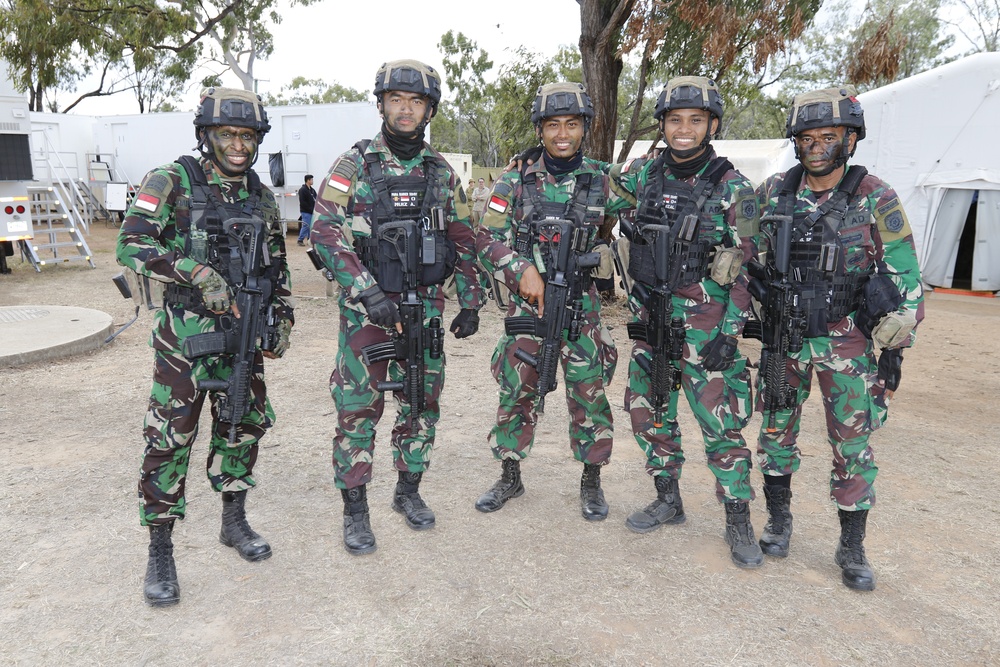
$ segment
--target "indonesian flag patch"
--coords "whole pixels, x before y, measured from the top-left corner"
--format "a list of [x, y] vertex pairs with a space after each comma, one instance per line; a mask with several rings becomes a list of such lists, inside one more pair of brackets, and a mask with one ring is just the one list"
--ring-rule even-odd
[[503, 213], [506, 211], [508, 203], [505, 199], [496, 195], [493, 195], [490, 200], [488, 206], [490, 209], [495, 211], [499, 213]]
[[135, 207], [151, 213], [155, 212], [159, 206], [161, 200], [157, 197], [146, 193], [139, 193], [136, 198]]
[[334, 188], [341, 192], [346, 193], [350, 187], [350, 180], [343, 177], [335, 173], [331, 175], [328, 184], [329, 186]]

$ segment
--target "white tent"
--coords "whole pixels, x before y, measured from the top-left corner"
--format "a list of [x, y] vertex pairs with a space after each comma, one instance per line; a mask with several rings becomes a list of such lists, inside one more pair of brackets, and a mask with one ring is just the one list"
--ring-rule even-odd
[[950, 287], [957, 286], [986, 291], [1000, 291], [1000, 130], [1000, 52], [971, 56], [858, 96], [865, 111], [867, 138], [859, 143], [853, 163], [864, 165], [896, 190], [908, 215], [914, 234], [924, 281], [933, 286]]
[[[795, 164], [794, 151], [788, 139], [772, 139], [770, 140], [716, 140], [711, 143], [718, 155], [727, 157], [741, 173], [749, 179], [755, 187], [772, 174], [785, 171]], [[634, 142], [627, 158], [640, 157], [648, 151], [652, 142], [648, 140]], [[623, 141], [615, 141], [614, 156], [619, 155]]]

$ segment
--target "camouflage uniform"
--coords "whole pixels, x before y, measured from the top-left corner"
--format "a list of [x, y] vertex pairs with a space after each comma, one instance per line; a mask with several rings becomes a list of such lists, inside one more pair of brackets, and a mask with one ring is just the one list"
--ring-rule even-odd
[[[726, 371], [707, 371], [700, 360], [703, 348], [718, 335], [739, 336], [749, 313], [750, 298], [747, 288], [747, 272], [743, 267], [732, 285], [723, 286], [708, 277], [672, 291], [673, 316], [682, 318], [685, 326], [684, 352], [679, 364], [682, 387], [703, 435], [709, 467], [716, 479], [716, 495], [721, 500], [751, 500], [754, 496], [749, 480], [752, 458], [741, 433], [750, 415], [750, 376], [746, 360], [737, 351], [734, 365]], [[647, 458], [646, 469], [651, 475], [679, 479], [684, 460], [680, 430], [676, 420], [678, 392], [670, 392], [662, 426], [656, 428], [649, 398], [651, 391], [649, 374], [638, 365], [637, 357], [650, 357], [651, 348], [645, 341], [635, 340], [629, 366], [629, 381], [625, 395], [625, 407], [629, 412], [635, 437]], [[713, 246], [731, 245], [743, 249], [743, 263], [756, 256], [755, 237], [758, 225], [757, 207], [752, 186], [740, 173], [730, 168], [724, 173], [704, 205], [699, 240], [707, 240]], [[617, 184], [633, 196], [641, 197], [653, 174], [655, 160], [634, 160], [613, 171]], [[648, 314], [644, 304], [634, 290], [628, 297], [628, 303], [636, 321], [648, 321]], [[716, 155], [712, 152], [708, 163], [698, 174], [683, 180], [692, 186], [711, 164]], [[664, 164], [668, 182], [677, 180]]]
[[[847, 316], [828, 324], [829, 335], [806, 337], [802, 350], [790, 356], [787, 377], [789, 384], [796, 389], [796, 407], [776, 412], [776, 432], [769, 432], [762, 426], [758, 443], [759, 462], [765, 475], [790, 475], [800, 467], [800, 451], [797, 444], [802, 404], [810, 393], [810, 376], [814, 367], [821, 390], [827, 423], [828, 439], [833, 451], [833, 465], [830, 482], [831, 497], [842, 510], [868, 510], [875, 502], [874, 481], [878, 471], [869, 442], [869, 434], [881, 426], [886, 416], [890, 393], [876, 381], [877, 364], [872, 341], [855, 326], [856, 307]], [[862, 180], [855, 196], [851, 197], [845, 223], [837, 230], [849, 276], [862, 276], [874, 271], [889, 276], [905, 298], [902, 308], [913, 311], [918, 323], [923, 317], [923, 298], [913, 237], [904, 211], [894, 190], [878, 178], [869, 174]], [[757, 190], [763, 216], [779, 210], [779, 195], [786, 180], [786, 172], [769, 177]], [[794, 208], [796, 215], [812, 213], [832, 195], [828, 191], [818, 196], [806, 186], [804, 176], [796, 189]], [[913, 332], [901, 347], [910, 347], [916, 338]], [[763, 409], [759, 394], [757, 409]]]
[[[613, 419], [605, 388], [612, 378], [617, 362], [617, 352], [610, 333], [600, 320], [600, 303], [596, 288], [592, 283], [583, 295], [583, 324], [580, 337], [575, 341], [564, 340], [561, 356], [570, 421], [569, 432], [570, 446], [577, 461], [593, 465], [604, 465], [609, 461], [612, 449]], [[492, 451], [497, 460], [526, 458], [533, 443], [537, 421], [538, 371], [514, 355], [520, 349], [534, 356], [540, 351], [540, 340], [533, 336], [504, 334], [500, 339], [493, 354], [491, 369], [501, 389], [496, 423], [491, 430]], [[513, 171], [502, 175], [495, 185], [476, 237], [476, 246], [481, 263], [491, 275], [502, 270], [503, 279], [511, 294], [507, 316], [537, 316], [537, 308], [526, 303], [518, 293], [520, 279], [528, 267], [535, 265], [541, 274], [544, 269], [535, 258], [523, 257], [513, 249], [513, 237], [517, 223], [524, 219], [528, 202], [521, 172]], [[599, 162], [585, 158], [579, 168], [559, 178], [547, 172], [544, 157], [526, 168], [523, 173], [533, 175], [542, 202], [565, 204], [572, 200], [579, 176], [588, 173], [592, 179], [588, 193], [586, 225], [592, 227], [589, 251], [593, 250], [609, 198], [609, 181]], [[540, 258], [538, 242], [532, 245], [532, 252]]]
[[[232, 371], [223, 358], [214, 355], [192, 360], [186, 359], [181, 350], [184, 340], [191, 335], [216, 331], [222, 319], [232, 315], [215, 315], [201, 307], [190, 309], [176, 303], [170, 303], [155, 311], [150, 343], [155, 351], [153, 386], [144, 428], [146, 446], [139, 484], [142, 525], [163, 524], [185, 516], [184, 490], [189, 459], [206, 393], [195, 388], [200, 379], [227, 379]], [[140, 274], [162, 282], [188, 286], [199, 262], [189, 255], [188, 245], [191, 223], [191, 185], [184, 169], [176, 162], [155, 169], [147, 175], [123, 223], [117, 245], [118, 262]], [[213, 422], [207, 470], [214, 491], [239, 492], [256, 485], [252, 475], [260, 438], [273, 423], [274, 414], [266, 395], [261, 351], [256, 352], [251, 390], [252, 408], [237, 427], [236, 443], [228, 443], [228, 426], [217, 421], [217, 397], [210, 392]], [[276, 202], [270, 190], [262, 185], [259, 207], [255, 214], [263, 219], [269, 231], [267, 244], [271, 255], [282, 267], [274, 292], [274, 300], [279, 318], [291, 320], [293, 305], [290, 295], [290, 275], [284, 263], [285, 249]], [[236, 181], [221, 179], [204, 158], [200, 162], [214, 196], [227, 203], [243, 202], [251, 198], [246, 177]]]
[[[469, 220], [470, 210], [460, 181], [441, 156], [427, 146], [413, 159], [403, 161], [391, 152], [380, 132], [363, 152], [357, 147], [339, 156], [320, 188], [310, 241], [339, 286], [340, 327], [335, 368], [331, 376], [331, 393], [339, 415], [333, 443], [333, 463], [337, 488], [352, 489], [371, 481], [375, 431], [384, 409], [384, 397], [375, 384], [387, 378], [400, 379], [402, 371], [398, 361], [386, 361], [366, 367], [361, 358], [362, 347], [389, 340], [387, 329], [371, 323], [358, 299], [362, 291], [376, 285], [376, 279], [354, 251], [356, 243], [371, 236], [371, 221], [377, 196], [365, 178], [364, 155], [377, 155], [386, 177], [425, 178], [425, 165], [433, 163], [444, 167], [445, 178], [438, 182], [437, 202], [443, 206], [447, 222], [447, 236], [457, 250], [456, 273], [457, 297], [460, 308], [478, 310], [483, 297], [474, 260], [474, 234]], [[425, 384], [426, 410], [411, 421], [411, 406], [396, 393], [397, 415], [391, 438], [394, 465], [399, 472], [421, 473], [428, 468], [439, 414], [439, 400], [444, 382], [445, 356], [433, 360], [425, 353]], [[425, 309], [425, 321], [442, 316], [445, 296], [441, 285], [428, 285], [417, 289]], [[407, 196], [395, 198], [401, 214], [411, 204]], [[400, 294], [388, 292], [389, 297], [398, 304]], [[431, 196], [421, 190], [417, 198]]]

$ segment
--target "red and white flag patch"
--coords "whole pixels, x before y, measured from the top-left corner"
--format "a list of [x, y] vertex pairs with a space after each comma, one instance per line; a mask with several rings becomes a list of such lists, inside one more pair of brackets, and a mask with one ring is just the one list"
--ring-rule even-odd
[[493, 195], [490, 200], [488, 206], [491, 209], [499, 213], [503, 213], [506, 211], [508, 204], [506, 200], [499, 196]]
[[334, 188], [341, 192], [346, 193], [350, 187], [350, 180], [343, 177], [337, 174], [332, 174], [328, 182], [329, 186]]
[[135, 206], [140, 209], [147, 211], [151, 213], [155, 212], [159, 206], [161, 200], [157, 197], [146, 193], [139, 193], [136, 198], [135, 202]]

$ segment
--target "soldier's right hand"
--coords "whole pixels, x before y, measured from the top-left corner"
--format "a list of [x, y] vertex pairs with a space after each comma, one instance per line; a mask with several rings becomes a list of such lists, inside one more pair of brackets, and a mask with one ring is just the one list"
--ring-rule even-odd
[[525, 270], [520, 278], [518, 290], [521, 297], [529, 304], [537, 304], [539, 318], [543, 317], [544, 313], [544, 299], [545, 283], [536, 267], [532, 265]]
[[359, 298], [367, 313], [369, 320], [374, 324], [389, 329], [395, 328], [399, 333], [403, 332], [398, 308], [394, 302], [390, 300], [377, 284], [364, 290], [359, 294]]
[[191, 284], [199, 289], [206, 308], [215, 313], [224, 313], [230, 309], [231, 299], [228, 285], [222, 277], [211, 267], [199, 264], [191, 274]]

